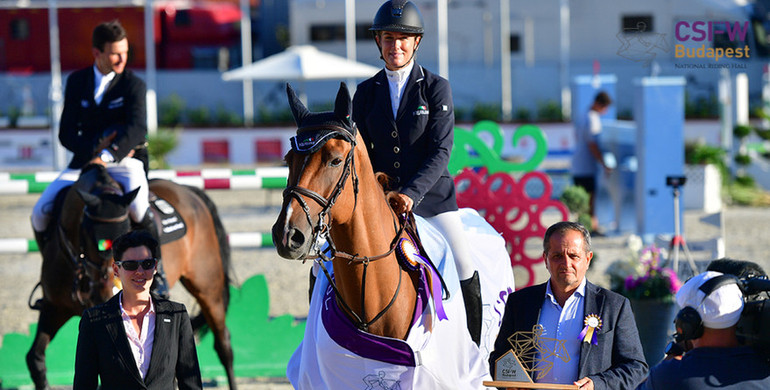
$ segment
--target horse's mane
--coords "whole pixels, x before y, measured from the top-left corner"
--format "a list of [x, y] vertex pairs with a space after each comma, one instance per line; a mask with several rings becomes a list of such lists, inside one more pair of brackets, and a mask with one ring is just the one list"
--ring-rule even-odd
[[91, 192], [93, 190], [98, 188], [103, 193], [111, 193], [119, 195], [123, 195], [123, 191], [121, 187], [109, 174], [105, 166], [98, 164], [89, 164], [82, 168], [80, 176], [76, 183], [78, 185], [74, 188], [87, 192]]
[[392, 184], [393, 180], [390, 176], [383, 172], [375, 172], [375, 179], [382, 189], [385, 196], [392, 209], [393, 202], [395, 202], [398, 191], [396, 191], [392, 188]]

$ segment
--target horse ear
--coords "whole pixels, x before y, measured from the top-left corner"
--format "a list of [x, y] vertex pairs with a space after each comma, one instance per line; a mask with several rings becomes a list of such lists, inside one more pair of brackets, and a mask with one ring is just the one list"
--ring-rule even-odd
[[290, 107], [296, 123], [298, 128], [303, 121], [310, 113], [309, 111], [297, 96], [292, 88], [288, 82], [286, 86], [287, 95]]
[[138, 193], [139, 189], [138, 186], [137, 188], [124, 195], [121, 199], [122, 199], [122, 203], [124, 203], [124, 205], [129, 205], [136, 197]]
[[347, 87], [345, 83], [341, 82], [336, 99], [334, 112], [338, 118], [346, 122], [346, 124], [350, 124], [350, 120], [352, 111], [352, 105], [350, 95]]
[[101, 199], [97, 196], [93, 195], [88, 192], [78, 189], [76, 191], [81, 198], [88, 207], [96, 207], [100, 205], [101, 203]]

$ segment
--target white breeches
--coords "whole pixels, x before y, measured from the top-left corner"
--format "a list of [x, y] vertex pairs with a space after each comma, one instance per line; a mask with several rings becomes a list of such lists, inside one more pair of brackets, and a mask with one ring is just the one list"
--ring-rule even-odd
[[433, 226], [440, 231], [447, 241], [452, 251], [460, 280], [466, 280], [473, 276], [475, 269], [474, 262], [471, 256], [470, 248], [466, 238], [463, 233], [463, 224], [459, 215], [458, 211], [449, 211], [425, 219]]
[[[149, 207], [149, 188], [142, 161], [132, 158], [126, 158], [118, 163], [107, 163], [106, 168], [109, 173], [123, 188], [126, 193], [139, 188], [137, 195], [129, 207], [129, 214], [133, 221], [141, 222]], [[40, 232], [45, 230], [49, 222], [54, 205], [56, 194], [63, 188], [74, 183], [79, 178], [81, 170], [65, 168], [55, 180], [48, 185], [33, 208], [31, 219], [33, 230]]]

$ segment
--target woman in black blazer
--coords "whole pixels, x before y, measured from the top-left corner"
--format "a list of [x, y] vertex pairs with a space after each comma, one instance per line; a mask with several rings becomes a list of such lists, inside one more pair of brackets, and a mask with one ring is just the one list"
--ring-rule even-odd
[[202, 389], [202, 383], [191, 323], [184, 305], [150, 295], [150, 288], [157, 265], [158, 242], [145, 230], [136, 230], [119, 237], [113, 245], [114, 257], [113, 272], [120, 279], [123, 290], [105, 303], [86, 310], [81, 319], [77, 347], [73, 388], [77, 390], [84, 389], [96, 389], [100, 379], [102, 389], [173, 389], [175, 380], [179, 389]]

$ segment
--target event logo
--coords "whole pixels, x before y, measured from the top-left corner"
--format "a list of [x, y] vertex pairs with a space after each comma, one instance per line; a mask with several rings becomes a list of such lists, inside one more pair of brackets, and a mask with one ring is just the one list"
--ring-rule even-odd
[[[711, 21], [678, 21], [675, 26], [675, 40], [680, 43], [675, 44], [675, 58], [687, 58], [712, 59], [716, 62], [724, 58], [731, 59], [750, 58], [750, 49], [746, 41], [746, 37], [749, 30], [749, 22]], [[723, 47], [707, 47], [707, 42], [715, 42], [714, 46], [725, 46]], [[726, 45], [717, 45], [716, 42], [725, 41], [731, 42]], [[686, 43], [696, 43], [695, 47], [687, 47]], [[699, 42], [705, 42], [698, 46]]]
[[625, 29], [619, 32], [616, 36], [621, 43], [621, 45], [617, 52], [618, 55], [635, 62], [640, 62], [645, 67], [649, 67], [652, 62], [656, 57], [658, 53], [666, 53], [670, 52], [671, 48], [665, 34], [661, 33], [652, 33], [647, 30], [647, 25], [643, 22], [639, 22], [635, 29]]

